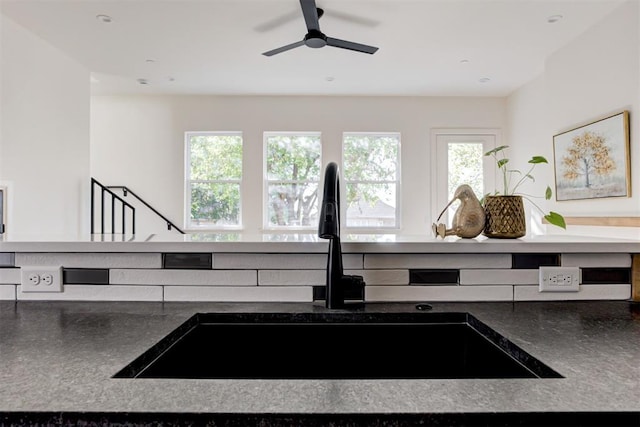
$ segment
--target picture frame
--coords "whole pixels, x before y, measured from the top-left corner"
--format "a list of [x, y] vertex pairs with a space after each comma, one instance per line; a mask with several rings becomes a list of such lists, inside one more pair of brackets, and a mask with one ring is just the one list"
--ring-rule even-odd
[[561, 201], [618, 197], [631, 197], [631, 190], [629, 112], [625, 110], [621, 112], [572, 129], [553, 136], [553, 140], [556, 200]]

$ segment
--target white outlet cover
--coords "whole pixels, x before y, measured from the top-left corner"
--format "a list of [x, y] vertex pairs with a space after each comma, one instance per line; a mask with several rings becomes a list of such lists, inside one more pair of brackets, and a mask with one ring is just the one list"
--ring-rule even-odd
[[539, 292], [579, 292], [580, 278], [580, 267], [547, 267], [541, 266], [539, 269]]
[[40, 267], [36, 266], [21, 266], [21, 292], [61, 292], [63, 291], [62, 278], [62, 267], [58, 266], [44, 266]]

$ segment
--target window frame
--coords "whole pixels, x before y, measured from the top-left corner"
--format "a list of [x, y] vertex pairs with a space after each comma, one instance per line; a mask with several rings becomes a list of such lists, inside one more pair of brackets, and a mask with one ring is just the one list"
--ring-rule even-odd
[[[192, 232], [218, 230], [243, 230], [243, 210], [242, 208], [244, 172], [244, 139], [242, 131], [187, 131], [185, 134], [185, 152], [184, 161], [185, 173], [184, 222], [184, 230]], [[243, 168], [240, 179], [208, 180], [191, 180], [191, 169], [190, 165], [191, 155], [191, 138], [195, 136], [239, 136], [241, 140], [242, 150], [242, 158]], [[239, 220], [238, 224], [232, 225], [194, 226], [191, 222], [191, 183], [209, 183], [238, 184], [239, 192], [239, 197], [238, 216]]]
[[[442, 210], [450, 200], [446, 200], [448, 196], [448, 144], [452, 142], [457, 143], [474, 143], [483, 142], [483, 153], [501, 145], [502, 133], [498, 128], [479, 129], [455, 128], [444, 128], [442, 129], [433, 129], [431, 133], [431, 179], [433, 191], [431, 197], [431, 214], [432, 222], [435, 223]], [[486, 193], [495, 187], [496, 172], [493, 160], [483, 156], [483, 181]], [[438, 223], [450, 224], [451, 220], [447, 212], [444, 212]], [[480, 194], [477, 198], [482, 198], [485, 194]]]
[[[356, 234], [376, 233], [379, 234], [396, 234], [401, 229], [402, 209], [402, 137], [401, 132], [372, 132], [374, 131], [360, 132], [349, 131], [342, 134], [341, 151], [342, 180], [341, 185], [341, 190], [342, 194], [347, 194], [346, 188], [347, 184], [359, 183], [368, 184], [394, 183], [396, 187], [395, 200], [396, 204], [395, 209], [395, 225], [374, 227], [368, 226], [348, 226], [347, 215], [347, 201], [345, 196], [342, 201], [341, 221], [346, 232]], [[384, 180], [375, 181], [371, 180], [347, 180], [344, 162], [345, 136], [361, 136], [396, 136], [398, 142], [397, 157], [396, 162], [397, 166], [396, 173], [396, 180], [392, 181]]]
[[320, 165], [320, 172], [316, 183], [318, 194], [317, 200], [318, 206], [318, 214], [319, 216], [320, 205], [322, 194], [322, 187], [324, 168], [322, 161], [323, 155], [322, 131], [263, 131], [263, 172], [262, 176], [263, 186], [262, 217], [262, 228], [264, 232], [278, 232], [282, 233], [291, 232], [308, 232], [317, 230], [318, 224], [311, 224], [308, 226], [274, 226], [269, 223], [269, 185], [275, 183], [290, 184], [298, 182], [313, 182], [315, 181], [291, 180], [269, 180], [268, 175], [268, 138], [272, 136], [311, 136], [318, 137], [320, 141], [320, 155], [319, 159]]

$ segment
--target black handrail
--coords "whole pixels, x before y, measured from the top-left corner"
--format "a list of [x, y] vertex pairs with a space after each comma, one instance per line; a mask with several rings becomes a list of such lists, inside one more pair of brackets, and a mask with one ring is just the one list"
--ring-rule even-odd
[[105, 231], [105, 196], [111, 196], [111, 221], [110, 234], [114, 234], [116, 225], [116, 213], [115, 209], [116, 201], [121, 202], [121, 233], [126, 235], [126, 209], [128, 208], [131, 212], [131, 222], [132, 234], [135, 234], [135, 208], [108, 188], [93, 178], [91, 178], [91, 234], [96, 234], [95, 219], [96, 204], [95, 200], [96, 196], [95, 191], [97, 185], [100, 191], [100, 234], [109, 234], [109, 233]]
[[177, 226], [175, 224], [154, 208], [129, 188], [125, 186], [107, 186], [108, 189], [118, 189], [123, 191], [123, 195], [125, 198], [129, 194], [133, 195], [136, 198], [144, 205], [162, 219], [166, 222], [168, 230], [172, 230], [172, 228], [182, 234], [185, 234], [185, 232]]

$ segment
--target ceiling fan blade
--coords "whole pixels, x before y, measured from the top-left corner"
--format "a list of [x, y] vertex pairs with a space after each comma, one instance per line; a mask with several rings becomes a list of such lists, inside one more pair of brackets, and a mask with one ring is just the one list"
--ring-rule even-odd
[[265, 32], [270, 31], [288, 23], [294, 20], [299, 19], [299, 10], [295, 9], [288, 13], [284, 14], [272, 19], [262, 23], [254, 28], [255, 31], [260, 32]]
[[300, 0], [300, 2], [308, 31], [320, 31], [319, 26], [319, 19], [316, 5], [315, 0]]
[[304, 40], [277, 48], [263, 53], [263, 55], [268, 56], [272, 56], [289, 50], [305, 45]]
[[343, 40], [329, 37], [326, 38], [327, 45], [340, 48], [361, 52], [370, 54], [374, 54], [379, 48], [371, 46], [357, 43]]

